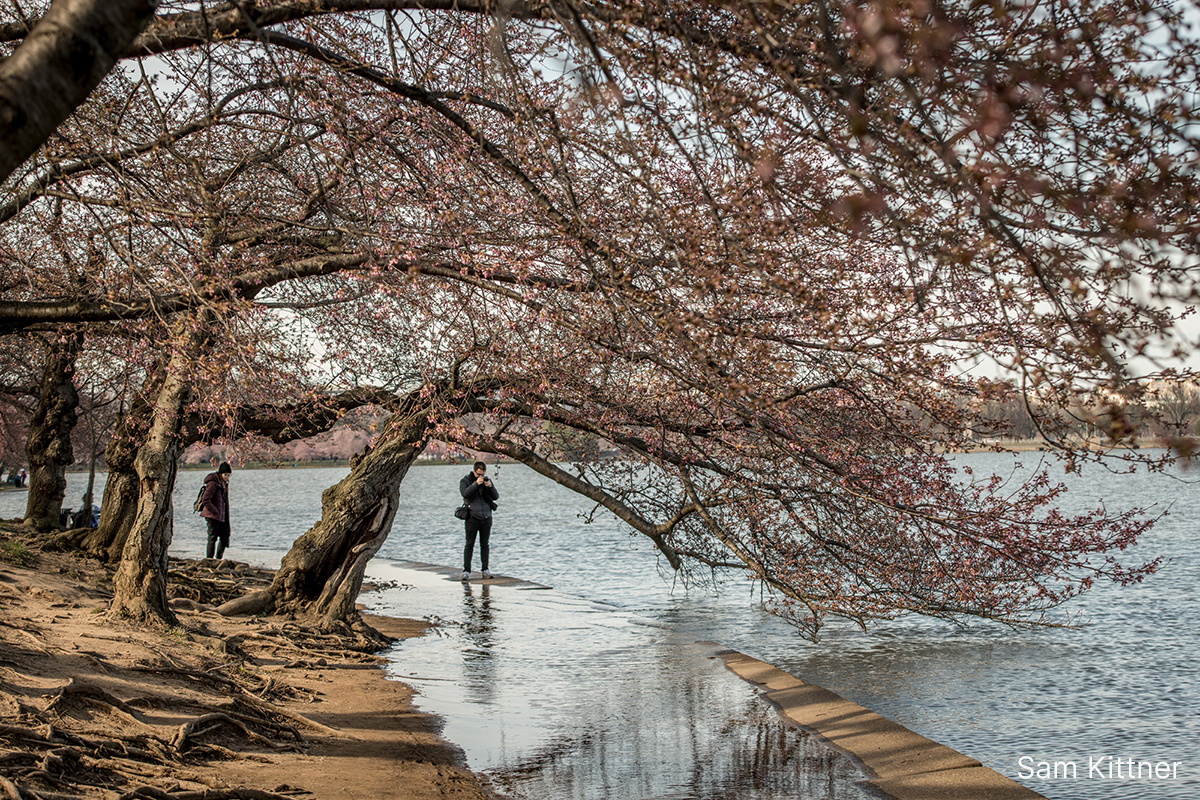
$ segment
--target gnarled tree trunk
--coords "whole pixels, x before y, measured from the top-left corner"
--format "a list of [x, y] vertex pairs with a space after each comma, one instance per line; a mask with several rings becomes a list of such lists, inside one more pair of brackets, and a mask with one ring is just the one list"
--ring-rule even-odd
[[322, 494], [322, 518], [298, 539], [282, 561], [271, 588], [230, 602], [219, 609], [226, 614], [272, 611], [307, 616], [317, 629], [345, 633], [349, 627], [379, 644], [382, 639], [361, 622], [355, 606], [367, 564], [378, 551], [389, 534], [398, 503], [399, 488], [410, 466], [424, 449], [439, 412], [449, 407], [458, 393], [446, 386], [422, 396], [422, 391], [412, 392], [388, 420], [381, 436], [352, 461], [350, 475]]
[[282, 561], [271, 588], [276, 611], [302, 612], [314, 617], [322, 629], [351, 621], [366, 565], [382, 545], [390, 531], [398, 502], [399, 488], [409, 468], [425, 447], [428, 424], [423, 413], [401, 413], [391, 416], [382, 437], [355, 459], [349, 476], [322, 494], [322, 518], [298, 539]]
[[181, 452], [178, 437], [181, 412], [190, 394], [190, 383], [180, 375], [172, 375], [164, 383], [155, 406], [154, 422], [145, 445], [139, 449], [134, 464], [139, 483], [136, 511], [113, 582], [115, 593], [110, 612], [142, 622], [160, 622], [174, 624], [176, 620], [168, 605], [166, 591], [167, 553], [173, 534], [173, 507], [171, 498], [175, 483], [177, 459]]
[[181, 319], [176, 328], [177, 350], [172, 354], [153, 402], [153, 416], [145, 441], [137, 451], [134, 466], [138, 480], [138, 497], [135, 515], [123, 548], [120, 562], [113, 579], [114, 595], [109, 613], [145, 623], [175, 624], [176, 619], [167, 602], [167, 557], [173, 534], [173, 494], [178, 459], [182, 452], [181, 431], [185, 408], [191, 397], [195, 355], [203, 351], [209, 338], [207, 330], [212, 323], [212, 312], [202, 312], [199, 316]]
[[42, 531], [50, 531], [58, 525], [66, 489], [65, 470], [74, 460], [70, 437], [77, 418], [78, 397], [74, 385], [75, 361], [80, 344], [80, 337], [74, 335], [49, 347], [39, 391], [39, 399], [30, 423], [25, 453], [30, 465], [29, 491], [24, 523]]
[[81, 546], [90, 552], [103, 554], [107, 563], [114, 564], [119, 562], [136, 514], [140, 489], [135, 460], [150, 423], [151, 406], [139, 397], [134, 399], [129, 410], [121, 420], [114, 435], [105, 448], [105, 461], [108, 471], [101, 507], [101, 514], [97, 528], [84, 536]]

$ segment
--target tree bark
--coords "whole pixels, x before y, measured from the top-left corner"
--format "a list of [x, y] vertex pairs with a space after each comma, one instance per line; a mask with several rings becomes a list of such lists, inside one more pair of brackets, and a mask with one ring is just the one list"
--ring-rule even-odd
[[119, 561], [135, 517], [140, 488], [135, 463], [137, 452], [144, 438], [150, 407], [138, 397], [118, 426], [117, 430], [105, 449], [105, 458], [108, 474], [101, 504], [101, 515], [97, 528], [85, 536], [80, 546], [87, 551], [101, 554], [110, 565]]
[[40, 531], [49, 531], [58, 526], [66, 488], [65, 470], [74, 460], [70, 436], [77, 419], [78, 396], [74, 386], [75, 361], [80, 343], [79, 336], [71, 336], [65, 341], [51, 345], [47, 353], [37, 406], [31, 419], [26, 446], [26, 455], [30, 466], [29, 491], [24, 523]]
[[56, 0], [11, 57], [0, 64], [0, 181], [4, 179], [40, 147], [59, 125], [89, 94], [112, 67], [153, 15], [157, 5], [156, 0]]
[[229, 602], [219, 610], [226, 614], [272, 611], [308, 617], [317, 629], [345, 633], [349, 628], [380, 644], [380, 637], [362, 623], [355, 606], [367, 564], [384, 543], [390, 531], [398, 503], [399, 488], [410, 466], [424, 449], [440, 412], [450, 407], [456, 414], [457, 391], [444, 386], [411, 393], [387, 422], [380, 438], [352, 460], [350, 475], [322, 494], [322, 518], [295, 542], [283, 560], [270, 589]]
[[163, 379], [153, 402], [153, 417], [144, 443], [139, 447], [133, 464], [138, 480], [138, 496], [136, 510], [113, 581], [114, 596], [110, 609], [111, 614], [129, 618], [141, 623], [175, 625], [176, 619], [167, 602], [167, 556], [173, 533], [173, 493], [178, 460], [182, 450], [181, 429], [185, 408], [192, 395], [194, 360], [209, 340], [208, 329], [213, 320], [211, 311], [196, 317], [184, 317], [176, 325], [177, 348], [168, 362]]

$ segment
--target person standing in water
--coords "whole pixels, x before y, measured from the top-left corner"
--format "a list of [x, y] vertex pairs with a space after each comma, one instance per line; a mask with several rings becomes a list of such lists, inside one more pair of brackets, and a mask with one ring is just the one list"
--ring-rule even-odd
[[478, 535], [480, 546], [481, 567], [484, 578], [492, 578], [489, 568], [489, 541], [492, 525], [492, 513], [496, 506], [498, 491], [486, 475], [487, 467], [483, 462], [476, 462], [471, 473], [463, 477], [460, 482], [460, 492], [470, 512], [465, 522], [464, 566], [461, 580], [465, 582], [470, 580], [471, 565], [475, 541]]

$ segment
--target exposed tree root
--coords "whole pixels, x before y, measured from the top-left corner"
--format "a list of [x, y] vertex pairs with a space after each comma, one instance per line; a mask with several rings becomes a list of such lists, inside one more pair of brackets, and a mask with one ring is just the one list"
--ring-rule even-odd
[[[240, 696], [236, 701], [254, 707], [266, 713], [277, 715], [301, 725], [331, 736], [344, 737], [344, 733], [316, 722], [302, 715], [274, 706], [251, 695]], [[289, 726], [289, 730], [299, 739], [299, 734]]]
[[176, 667], [163, 666], [147, 667], [138, 666], [129, 668], [133, 671], [149, 673], [159, 675], [166, 674], [183, 676], [205, 682], [230, 688], [237, 690], [241, 689], [240, 683], [233, 680], [213, 673]]
[[133, 710], [124, 702], [118, 699], [99, 687], [80, 684], [73, 678], [67, 685], [61, 688], [59, 692], [45, 709], [43, 713], [54, 712], [59, 712], [70, 698], [77, 698], [106, 708], [122, 715], [137, 724], [142, 724], [136, 717]]
[[35, 635], [26, 627], [19, 627], [0, 621], [0, 625], [10, 628], [29, 640], [38, 652], [45, 653], [49, 652], [44, 648], [44, 641]]
[[244, 563], [226, 560], [185, 561], [170, 559], [168, 573], [173, 598], [187, 598], [197, 603], [215, 607], [242, 596], [254, 590], [268, 587], [271, 582], [271, 573], [267, 570], [256, 568]]
[[[189, 767], [216, 761], [239, 760], [269, 761], [268, 753], [303, 752], [307, 744], [301, 729], [315, 736], [345, 738], [348, 734], [278, 705], [274, 700], [314, 700], [313, 692], [293, 687], [276, 671], [288, 663], [318, 670], [331, 662], [370, 662], [378, 658], [369, 653], [388, 641], [365, 626], [306, 627], [298, 621], [272, 623], [225, 636], [211, 632], [205, 618], [218, 605], [270, 584], [269, 573], [232, 562], [171, 563], [172, 606], [183, 614], [180, 627], [166, 632], [186, 647], [157, 649], [144, 638], [122, 635], [120, 620], [115, 631], [80, 633], [80, 637], [128, 643], [132, 654], [127, 664], [111, 657], [103, 663], [76, 644], [70, 653], [48, 642], [49, 632], [1, 620], [9, 642], [19, 642], [0, 683], [0, 800], [287, 800], [305, 792], [288, 788], [286, 794], [226, 785]], [[122, 693], [74, 678], [60, 688], [40, 689], [22, 665], [58, 658], [88, 659], [104, 675], [118, 679], [113, 686], [138, 686], [138, 696], [117, 696]], [[169, 653], [195, 653], [184, 662]], [[179, 720], [170, 728], [163, 720]]]
[[118, 800], [294, 800], [294, 795], [285, 795], [245, 788], [221, 790], [208, 790], [200, 792], [167, 792], [148, 786], [143, 786], [119, 796]]
[[290, 726], [282, 726], [261, 718], [253, 718], [232, 712], [214, 712], [199, 717], [181, 726], [172, 745], [179, 753], [187, 750], [193, 740], [217, 729], [223, 723], [237, 728], [248, 738], [270, 749], [291, 749], [298, 752], [303, 751], [294, 745], [277, 744], [250, 729], [249, 724], [255, 724], [273, 728], [276, 732], [289, 731], [297, 742], [302, 740], [298, 732]]
[[[0, 797], [45, 800], [85, 798], [101, 794], [135, 798], [284, 798], [271, 792], [214, 786], [201, 791], [179, 790], [180, 778], [200, 782], [180, 771], [183, 761], [209, 758], [262, 760], [261, 755], [229, 747], [231, 732], [249, 745], [269, 751], [301, 751], [304, 738], [292, 722], [334, 735], [338, 732], [277, 707], [266, 700], [243, 692], [236, 681], [195, 670], [173, 669], [189, 680], [201, 675], [216, 685], [235, 687], [239, 694], [219, 707], [205, 709], [203, 713], [180, 726], [170, 743], [150, 734], [131, 736], [95, 728], [68, 730], [60, 726], [78, 722], [66, 714], [79, 702], [119, 716], [123, 722], [145, 727], [132, 704], [158, 705], [152, 697], [123, 701], [102, 689], [73, 681], [59, 690], [43, 709], [25, 717], [26, 724], [0, 725], [0, 737], [12, 750], [0, 751], [0, 766], [6, 776], [0, 786]], [[223, 744], [204, 740], [220, 732]]]

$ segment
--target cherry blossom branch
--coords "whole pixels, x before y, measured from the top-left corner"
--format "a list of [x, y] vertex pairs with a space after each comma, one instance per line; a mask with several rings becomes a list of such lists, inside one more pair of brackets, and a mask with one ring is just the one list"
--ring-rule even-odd
[[226, 280], [195, 281], [190, 291], [122, 300], [80, 299], [56, 301], [0, 302], [0, 334], [24, 330], [36, 325], [139, 319], [154, 314], [171, 314], [199, 307], [216, 301], [251, 300], [264, 289], [288, 281], [352, 270], [370, 270], [375, 268], [374, 255], [369, 253], [352, 253], [340, 255], [318, 256], [248, 273]]
[[474, 436], [464, 432], [454, 437], [455, 441], [477, 451], [505, 455], [530, 467], [540, 474], [606, 508], [617, 517], [651, 540], [676, 571], [683, 567], [679, 557], [664, 537], [691, 512], [695, 511], [694, 507], [683, 508], [670, 519], [658, 524], [653, 523], [629, 506], [600, 487], [567, 472], [526, 447], [491, 435]]

